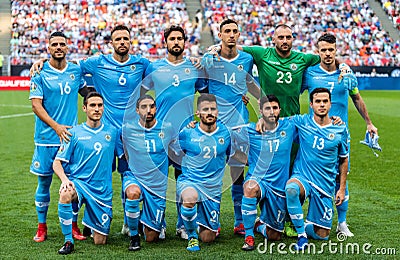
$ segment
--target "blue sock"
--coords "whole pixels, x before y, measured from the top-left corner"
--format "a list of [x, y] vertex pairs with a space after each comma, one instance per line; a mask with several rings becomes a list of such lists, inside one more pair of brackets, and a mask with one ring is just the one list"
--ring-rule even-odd
[[47, 217], [47, 213], [50, 201], [50, 187], [52, 180], [52, 175], [50, 176], [38, 176], [38, 184], [35, 196], [35, 201], [36, 209], [38, 217], [38, 222], [41, 223], [46, 223]]
[[[345, 199], [341, 205], [337, 206], [336, 207], [338, 214], [338, 222], [341, 223], [345, 222], [347, 217], [348, 206], [349, 196], [348, 184], [346, 181], [346, 184]], [[337, 182], [335, 188], [335, 194], [336, 194], [340, 187], [340, 183]]]
[[73, 219], [72, 207], [71, 203], [63, 204], [59, 202], [58, 207], [58, 212], [59, 220], [62, 232], [65, 238], [64, 243], [68, 241], [74, 242], [72, 234], [72, 217]]
[[197, 205], [196, 205], [192, 208], [190, 208], [184, 207], [182, 204], [181, 209], [181, 214], [184, 225], [189, 239], [194, 238], [198, 239], [198, 235], [196, 231], [198, 226], [196, 222], [197, 218]]
[[299, 195], [300, 197], [300, 187], [295, 183], [293, 182], [286, 185], [285, 191], [287, 204], [287, 208], [291, 219], [295, 227], [298, 234], [301, 235], [305, 233], [304, 222], [302, 207], [301, 205]]
[[71, 205], [72, 203], [73, 219], [72, 221], [74, 222], [77, 222], [78, 218], [79, 208], [79, 204], [76, 202], [72, 202]]
[[305, 231], [308, 237], [310, 237], [317, 240], [328, 240], [329, 236], [327, 236], [323, 238], [316, 234], [314, 229], [314, 225], [311, 223], [307, 223], [305, 226]]
[[243, 196], [242, 203], [242, 208], [243, 222], [245, 230], [245, 237], [250, 236], [254, 237], [254, 223], [256, 219], [257, 215], [257, 198], [250, 198]]
[[129, 228], [130, 232], [130, 236], [134, 236], [138, 234], [138, 227], [140, 214], [140, 210], [139, 206], [140, 200], [134, 200], [126, 199], [125, 208], [125, 214], [127, 218], [127, 222], [126, 222]]
[[235, 221], [234, 225], [235, 227], [242, 223], [243, 223], [242, 213], [241, 209], [242, 205], [243, 191], [243, 186], [242, 184], [238, 185], [234, 184], [231, 188], [231, 194], [234, 207], [234, 213]]

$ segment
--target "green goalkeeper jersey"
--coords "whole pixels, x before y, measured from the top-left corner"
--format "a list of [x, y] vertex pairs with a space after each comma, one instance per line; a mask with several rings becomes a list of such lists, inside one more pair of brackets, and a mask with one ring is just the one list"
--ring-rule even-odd
[[285, 117], [301, 113], [300, 112], [300, 108], [299, 99], [302, 82], [303, 73], [307, 67], [315, 65], [319, 63], [320, 59], [318, 55], [310, 54], [306, 54], [294, 51], [291, 51], [291, 55], [287, 58], [283, 58], [278, 55], [275, 49], [271, 47], [267, 48], [259, 46], [252, 46], [250, 47], [243, 47], [244, 52], [251, 54], [258, 69], [260, 85], [264, 95], [273, 94], [279, 99], [281, 109], [280, 116]]

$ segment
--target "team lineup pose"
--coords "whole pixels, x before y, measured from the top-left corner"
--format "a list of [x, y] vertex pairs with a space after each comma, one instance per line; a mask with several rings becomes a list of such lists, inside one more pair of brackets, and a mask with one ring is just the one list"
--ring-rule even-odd
[[[131, 38], [129, 28], [123, 25], [116, 25], [111, 32], [111, 42], [114, 50], [113, 54], [103, 55], [103, 54], [91, 57], [85, 60], [77, 61], [82, 74], [91, 74], [95, 89], [104, 97], [104, 104], [105, 108], [103, 121], [108, 123], [120, 129], [123, 122], [124, 113], [131, 95], [136, 94], [139, 98], [139, 91], [140, 83], [144, 77], [146, 69], [150, 62], [139, 55], [132, 55], [128, 53], [131, 47]], [[122, 180], [122, 173], [128, 170], [127, 162], [123, 156], [118, 161], [118, 172], [121, 173]], [[43, 65], [44, 60], [35, 63], [32, 67], [31, 71], [39, 71]], [[121, 233], [128, 234], [128, 228], [125, 223], [122, 228]], [[113, 171], [116, 167], [116, 162], [113, 160]], [[121, 194], [124, 205], [123, 190]]]
[[[50, 188], [53, 173], [52, 164], [58, 149], [62, 141], [69, 142], [71, 134], [68, 130], [77, 123], [77, 108], [78, 92], [83, 95], [86, 93], [85, 84], [81, 71], [77, 65], [66, 61], [66, 55], [68, 51], [66, 36], [61, 32], [53, 32], [49, 38], [49, 45], [48, 50], [51, 56], [49, 62], [45, 64], [42, 73], [34, 76], [31, 80], [30, 94], [29, 98], [32, 103], [32, 109], [35, 114], [35, 132], [34, 137], [35, 149], [30, 168], [30, 172], [38, 176], [38, 184], [35, 195], [35, 202], [38, 219], [38, 229], [33, 239], [37, 242], [44, 242], [47, 238], [47, 213], [50, 201]], [[86, 239], [82, 235], [77, 224], [77, 212], [73, 220], [73, 233], [75, 238], [81, 240]]]
[[[166, 197], [168, 178], [168, 146], [175, 138], [176, 134], [171, 124], [157, 120], [156, 117], [156, 105], [154, 99], [148, 95], [143, 95], [136, 101], [136, 112], [139, 116], [139, 120], [125, 124], [122, 129], [123, 140], [125, 153], [127, 157], [130, 170], [124, 173], [123, 182], [123, 186], [126, 196], [126, 203], [125, 212], [130, 233], [130, 244], [128, 250], [133, 251], [140, 250], [140, 240], [138, 226], [140, 220], [144, 227], [144, 235], [147, 242], [157, 241], [163, 228], [166, 205]], [[142, 210], [140, 211], [139, 204], [141, 200], [143, 201]]]
[[211, 94], [203, 94], [198, 98], [196, 114], [200, 117], [200, 123], [193, 128], [184, 128], [179, 135], [179, 145], [185, 154], [182, 161], [182, 174], [178, 177], [177, 184], [177, 192], [179, 199], [182, 203], [181, 210], [182, 219], [188, 235], [188, 243], [187, 250], [192, 251], [199, 251], [200, 249], [198, 238], [207, 243], [215, 240], [219, 224], [220, 208], [220, 204], [222, 192], [222, 179], [224, 172], [226, 159], [230, 156], [231, 142], [231, 138], [229, 130], [221, 122], [217, 122], [218, 111], [216, 97]]
[[[71, 201], [78, 201], [80, 206], [85, 203], [85, 212], [82, 223], [93, 231], [93, 239], [95, 244], [105, 244], [110, 228], [112, 217], [112, 163], [118, 138], [118, 130], [112, 126], [104, 123], [101, 120], [104, 111], [103, 98], [98, 92], [91, 92], [84, 97], [83, 111], [87, 114], [86, 122], [71, 129], [71, 137], [68, 143], [64, 141], [61, 146], [54, 161], [53, 166], [54, 171], [62, 182], [59, 190], [60, 198], [58, 208], [58, 213], [62, 232], [65, 238], [64, 245], [58, 252], [60, 254], [70, 254], [74, 249], [74, 241], [72, 237], [72, 208]], [[62, 162], [66, 162], [70, 168], [70, 177], [66, 176]]]
[[[181, 26], [173, 25], [164, 30], [164, 37], [167, 50], [167, 57], [151, 63], [146, 71], [146, 75], [142, 85], [141, 94], [145, 93], [149, 90], [154, 89], [155, 93], [158, 112], [156, 117], [161, 122], [167, 122], [171, 123], [177, 135], [181, 129], [187, 125], [187, 123], [193, 120], [193, 109], [194, 95], [196, 91], [201, 91], [206, 87], [205, 82], [204, 72], [196, 68], [189, 59], [183, 57], [186, 39], [185, 32]], [[187, 240], [187, 235], [179, 212], [180, 206], [177, 202], [178, 219], [176, 226], [176, 235]], [[175, 169], [175, 180], [181, 173], [180, 162], [181, 158], [174, 156], [174, 153], [170, 153], [170, 163]]]
[[[332, 104], [330, 114], [338, 116], [348, 125], [348, 96], [350, 96], [354, 105], [366, 123], [367, 129], [370, 134], [378, 134], [378, 130], [373, 124], [370, 118], [365, 104], [361, 96], [357, 87], [350, 84], [346, 84], [346, 80], [339, 81], [337, 80], [341, 72], [341, 71], [337, 69], [335, 64], [336, 48], [336, 37], [331, 34], [323, 34], [318, 40], [316, 44], [317, 50], [320, 56], [321, 60], [320, 64], [308, 68], [304, 75], [301, 92], [307, 90], [311, 92], [315, 89], [321, 87], [327, 88], [331, 92]], [[345, 233], [349, 237], [355, 236], [354, 235], [347, 226], [346, 219], [348, 208], [349, 196], [348, 186], [346, 182], [346, 194], [344, 202], [340, 205], [336, 207], [338, 214], [338, 225], [336, 231]], [[337, 179], [336, 186], [336, 193], [340, 186], [339, 178]], [[313, 111], [310, 107], [309, 111], [312, 115]], [[350, 159], [349, 161], [349, 172], [350, 170]]]
[[[287, 184], [285, 189], [288, 213], [295, 227], [298, 234], [298, 240], [295, 246], [295, 250], [304, 250], [308, 244], [307, 236], [315, 239], [326, 240], [328, 239], [333, 217], [333, 208], [332, 197], [334, 197], [336, 205], [342, 204], [345, 198], [345, 190], [348, 167], [348, 133], [346, 125], [333, 125], [331, 120], [328, 115], [331, 105], [331, 94], [327, 88], [316, 88], [310, 94], [310, 105], [313, 110], [313, 115], [306, 115], [296, 116], [292, 119], [297, 129], [299, 138], [300, 148], [293, 167], [293, 173]], [[307, 219], [307, 223], [304, 224], [302, 204], [307, 197], [309, 200]], [[337, 167], [339, 168], [340, 182], [340, 188], [334, 196], [336, 175], [338, 174]]]
[[[259, 100], [260, 95], [260, 91], [259, 87], [255, 85], [251, 75], [253, 67], [253, 58], [247, 53], [237, 50], [237, 41], [240, 36], [238, 25], [234, 20], [226, 19], [220, 25], [220, 31], [217, 36], [221, 39], [221, 49], [219, 53], [220, 59], [214, 58], [213, 62], [213, 66], [205, 68], [208, 80], [208, 92], [215, 95], [217, 98], [219, 114], [219, 118], [226, 126], [231, 127], [248, 123], [249, 117], [249, 113], [244, 102], [242, 101], [242, 97], [246, 95], [248, 91]], [[234, 159], [228, 161], [232, 182], [231, 193], [234, 206], [234, 215], [235, 219], [234, 226], [234, 234], [245, 235], [241, 211], [241, 205], [243, 194], [244, 164]], [[241, 148], [245, 153], [248, 145], [243, 145]]]
[[[338, 81], [340, 72], [336, 67], [336, 46], [334, 36], [325, 34], [317, 42], [319, 56], [292, 51], [293, 32], [288, 25], [278, 25], [273, 36], [275, 48], [250, 47], [238, 46], [239, 28], [235, 21], [228, 19], [221, 23], [219, 36], [221, 40], [220, 59], [213, 58], [213, 66], [198, 70], [190, 60], [183, 57], [186, 38], [183, 27], [172, 25], [164, 31], [167, 57], [150, 64], [147, 59], [130, 54], [130, 30], [119, 24], [111, 32], [114, 54], [90, 57], [75, 64], [66, 62], [66, 37], [61, 33], [51, 34], [49, 50], [52, 59], [43, 65], [42, 73], [32, 78], [30, 98], [36, 115], [35, 142], [36, 146], [31, 168], [32, 173], [39, 175], [35, 203], [38, 211], [39, 225], [34, 241], [41, 242], [47, 238], [46, 216], [53, 169], [62, 181], [58, 208], [61, 228], [65, 238], [60, 254], [70, 254], [74, 249], [74, 239], [85, 239], [77, 228], [74, 203], [86, 204], [83, 224], [92, 231], [95, 244], [104, 244], [109, 233], [112, 216], [112, 173], [116, 154], [119, 158], [118, 169], [121, 174], [124, 203], [124, 225], [121, 233], [130, 235], [129, 252], [141, 249], [139, 234], [142, 230], [146, 242], [153, 242], [165, 237], [165, 219], [168, 166], [172, 163], [175, 168], [178, 214], [176, 234], [188, 241], [187, 251], [200, 251], [199, 239], [205, 243], [214, 241], [220, 226], [220, 205], [222, 193], [222, 179], [227, 160], [231, 170], [234, 211], [234, 233], [245, 237], [242, 249], [246, 251], [255, 250], [254, 229], [270, 240], [279, 240], [284, 231], [288, 236], [296, 234], [298, 238], [295, 249], [302, 250], [307, 247], [308, 238], [328, 239], [333, 213], [332, 196], [338, 206], [339, 218], [337, 230], [353, 236], [346, 224], [348, 197], [346, 182], [348, 168], [348, 133], [346, 125], [332, 125], [329, 115], [338, 115], [347, 123], [347, 95], [351, 96], [354, 104], [366, 122], [368, 131], [377, 135], [377, 129], [371, 122], [365, 105], [354, 82]], [[262, 95], [250, 76], [254, 61], [258, 68], [262, 90], [266, 95], [260, 99], [261, 118], [258, 123], [248, 124], [249, 114], [243, 99], [247, 92], [258, 98]], [[77, 121], [76, 103], [78, 91], [84, 94], [88, 93], [82, 74], [92, 74], [96, 92], [90, 92], [84, 99], [83, 109], [87, 116], [86, 123], [69, 130]], [[310, 93], [310, 115], [292, 116], [300, 113], [299, 94], [307, 88]], [[185, 127], [193, 118], [193, 107], [196, 91], [209, 91], [198, 98], [196, 114], [201, 122], [193, 128]], [[290, 167], [292, 143], [297, 137], [300, 148], [292, 173]], [[129, 100], [136, 100], [133, 112], [138, 120], [124, 121], [124, 114], [129, 105]], [[310, 202], [306, 225], [304, 223], [301, 205], [307, 197]], [[285, 225], [286, 211], [292, 220], [297, 233], [289, 232]], [[247, 161], [249, 169], [245, 179], [242, 171]], [[155, 98], [144, 94], [149, 90], [155, 90]], [[262, 215], [257, 220], [257, 204]], [[125, 149], [116, 149], [116, 142]], [[53, 101], [47, 105], [49, 97]]]
[[[251, 123], [245, 127], [237, 129], [234, 133], [234, 139], [243, 140], [243, 136], [247, 133], [249, 142], [248, 159], [249, 169], [246, 175], [244, 186], [244, 195], [242, 201], [242, 209], [245, 231], [245, 241], [242, 250], [249, 251], [255, 249], [254, 240], [254, 228], [266, 238], [270, 240], [279, 240], [283, 231], [286, 212], [285, 187], [287, 181], [289, 177], [290, 153], [293, 141], [296, 137], [296, 130], [294, 125], [288, 118], [280, 119], [280, 104], [278, 99], [273, 95], [267, 95], [260, 98], [260, 112], [265, 125], [266, 130], [260, 133], [256, 130], [256, 123]], [[257, 207], [258, 201], [260, 204], [261, 215], [264, 216], [263, 221], [257, 219]]]

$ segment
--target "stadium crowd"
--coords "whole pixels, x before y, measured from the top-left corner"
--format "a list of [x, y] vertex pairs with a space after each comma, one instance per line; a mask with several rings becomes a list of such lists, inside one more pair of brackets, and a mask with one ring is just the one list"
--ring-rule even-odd
[[400, 1], [398, 0], [381, 0], [382, 6], [383, 8], [389, 16], [390, 19], [392, 20], [394, 27], [400, 30]]
[[[302, 0], [290, 1], [286, 0], [262, 1], [250, 1], [246, 0], [232, 1], [207, 0], [202, 2], [206, 19], [212, 31], [215, 41], [217, 41], [218, 24], [225, 18], [231, 18], [240, 22], [241, 32], [240, 44], [250, 45], [273, 46], [272, 39], [274, 27], [281, 22], [292, 25], [296, 38], [292, 46], [303, 52], [311, 51], [322, 32], [334, 32], [338, 40], [339, 55], [345, 58], [346, 64], [357, 66], [400, 66], [400, 52], [399, 43], [394, 41], [381, 27], [380, 21], [368, 4], [366, 0], [352, 1], [343, 0], [337, 1], [326, 0], [322, 1], [306, 1]], [[391, 3], [392, 13], [396, 13], [396, 3]]]
[[[122, 0], [71, 0], [43, 1], [34, 0], [30, 1], [11, 1], [12, 20], [11, 55], [11, 64], [29, 64], [40, 57], [47, 57], [46, 48], [46, 33], [62, 29], [69, 38], [70, 58], [76, 58], [100, 53], [110, 53], [112, 49], [110, 43], [110, 29], [116, 24], [128, 24], [132, 29], [132, 52], [153, 59], [166, 55], [163, 46], [162, 31], [171, 24], [181, 24], [185, 29], [189, 39], [186, 54], [196, 56], [202, 53], [199, 45], [201, 25], [195, 21], [201, 21], [201, 16], [196, 15], [196, 20], [190, 20], [183, 0], [173, 1], [152, 0], [148, 1]], [[312, 51], [317, 38], [324, 31], [335, 33], [338, 39], [338, 49], [348, 65], [357, 66], [400, 66], [400, 43], [394, 41], [381, 27], [380, 21], [368, 4], [366, 0], [352, 1], [343, 0], [337, 1], [326, 0], [322, 1], [286, 0], [253, 1], [245, 0], [236, 1], [202, 0], [204, 14], [216, 42], [218, 41], [218, 25], [224, 18], [232, 18], [240, 23], [241, 33], [240, 44], [250, 45], [273, 46], [272, 37], [274, 27], [280, 23], [286, 23], [293, 26], [296, 38], [294, 45], [297, 50], [305, 52]], [[396, 27], [400, 30], [399, 0], [381, 0], [383, 7], [391, 17]]]
[[107, 54], [113, 51], [110, 42], [111, 28], [118, 24], [125, 24], [131, 27], [132, 47], [132, 52], [150, 58], [156, 58], [165, 55], [165, 50], [163, 46], [162, 31], [171, 24], [181, 24], [185, 29], [189, 39], [188, 54], [199, 55], [199, 49], [200, 29], [195, 22], [190, 20], [183, 0], [171, 1], [152, 0], [148, 1], [122, 0], [73, 0], [69, 1], [63, 0], [52, 1], [48, 0], [43, 1], [34, 0], [30, 1], [11, 1], [12, 24], [11, 51], [11, 64], [30, 64], [34, 60], [43, 57], [47, 57], [48, 32], [61, 30], [69, 37], [70, 58], [75, 58], [92, 55], [99, 52]]

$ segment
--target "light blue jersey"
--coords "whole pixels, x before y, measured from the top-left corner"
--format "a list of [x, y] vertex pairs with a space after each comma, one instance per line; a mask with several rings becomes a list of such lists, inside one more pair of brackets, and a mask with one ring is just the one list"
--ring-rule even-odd
[[128, 163], [131, 171], [137, 181], [148, 190], [160, 197], [165, 198], [167, 189], [168, 177], [168, 146], [176, 138], [176, 134], [170, 123], [161, 124], [158, 120], [155, 125], [150, 129], [141, 126], [139, 122], [129, 123], [125, 124], [122, 129], [122, 137], [126, 154], [128, 158]]
[[212, 199], [220, 196], [222, 187], [222, 182], [227, 156], [230, 156], [231, 139], [229, 130], [222, 123], [217, 121], [217, 128], [213, 133], [208, 133], [201, 130], [198, 123], [194, 128], [183, 128], [179, 135], [179, 144], [185, 155], [182, 161], [182, 173], [178, 178], [178, 182], [190, 183], [194, 184], [208, 197]]
[[[81, 73], [80, 67], [72, 63], [68, 62], [66, 67], [61, 71], [51, 66], [49, 62], [45, 62], [41, 74], [37, 74], [31, 78], [30, 94], [29, 99], [37, 98], [42, 100], [43, 107], [51, 118], [59, 124], [72, 126], [77, 124], [77, 112], [78, 90], [85, 86], [85, 82]], [[42, 146], [60, 146], [60, 138], [52, 128], [35, 115], [35, 130], [34, 139], [35, 145]]]
[[330, 124], [322, 127], [315, 122], [313, 116], [309, 115], [299, 115], [291, 117], [298, 131], [300, 147], [296, 157], [293, 169], [293, 178], [298, 175], [305, 179], [315, 188], [326, 196], [331, 196], [334, 194], [336, 174], [338, 174], [337, 163], [339, 157], [348, 157], [348, 133], [346, 125], [336, 125]]
[[218, 107], [220, 120], [229, 127], [238, 126], [236, 125], [248, 123], [249, 115], [248, 110], [242, 100], [242, 96], [248, 93], [247, 82], [252, 80], [251, 76], [253, 67], [253, 59], [251, 55], [242, 51], [238, 51], [238, 55], [234, 58], [230, 60], [221, 57], [220, 60], [214, 59], [212, 67], [206, 70], [209, 80], [208, 87], [209, 93], [214, 94], [217, 98]]
[[103, 122], [108, 123], [118, 128], [122, 126], [125, 110], [132, 94], [136, 94], [138, 96], [133, 100], [136, 100], [139, 96], [140, 84], [144, 76], [145, 71], [149, 64], [148, 60], [138, 55], [129, 55], [129, 59], [123, 63], [116, 61], [111, 54], [90, 57], [86, 60], [81, 60], [79, 63], [82, 69], [83, 74], [91, 74], [95, 89], [104, 97], [104, 108]]
[[177, 134], [189, 121], [193, 120], [194, 110], [193, 112], [194, 95], [196, 90], [200, 90], [206, 87], [204, 83], [204, 72], [195, 68], [190, 60], [186, 59], [177, 64], [173, 64], [165, 58], [151, 63], [146, 71], [146, 77], [143, 83], [143, 87], [148, 90], [153, 89], [155, 90], [157, 113], [156, 118], [161, 121], [170, 122], [176, 130]]
[[89, 127], [84, 123], [75, 127], [70, 130], [72, 135], [69, 143], [63, 142], [55, 159], [68, 162], [70, 169], [70, 174], [69, 178], [72, 182], [80, 184], [81, 188], [95, 198], [100, 204], [104, 204], [108, 206], [112, 206], [112, 164], [114, 157], [114, 152], [118, 136], [118, 130], [109, 124], [103, 124], [99, 127], [95, 129]]
[[[348, 96], [357, 94], [359, 91], [357, 87], [350, 91], [345, 85], [343, 80], [339, 84], [338, 80], [340, 73], [340, 69], [333, 72], [328, 72], [322, 68], [320, 64], [313, 66], [308, 68], [303, 76], [303, 80], [301, 92], [303, 93], [306, 89], [310, 93], [317, 88], [325, 88], [330, 90], [331, 94], [331, 108], [329, 112], [329, 116], [338, 116], [348, 125]], [[312, 116], [313, 112], [310, 106], [309, 112]]]
[[243, 135], [242, 131], [247, 131], [249, 140], [249, 152], [248, 159], [249, 169], [246, 176], [246, 180], [253, 179], [265, 182], [273, 191], [275, 193], [281, 196], [284, 196], [286, 183], [289, 177], [290, 153], [293, 141], [297, 135], [296, 129], [292, 121], [286, 118], [285, 118], [278, 121], [278, 125], [273, 131], [267, 131], [262, 134], [256, 131], [256, 127], [255, 123], [251, 123], [238, 133], [236, 129], [234, 136], [238, 134]]

